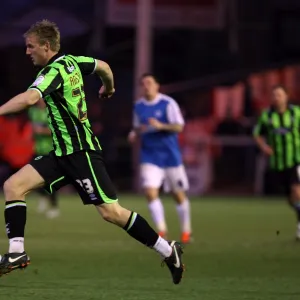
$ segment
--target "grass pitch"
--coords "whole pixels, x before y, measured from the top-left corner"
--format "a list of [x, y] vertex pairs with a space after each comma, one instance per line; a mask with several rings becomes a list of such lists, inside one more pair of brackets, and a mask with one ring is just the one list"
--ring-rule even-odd
[[[0, 278], [0, 300], [114, 300], [165, 300], [169, 299], [176, 300], [269, 300], [300, 300], [299, 274], [300, 266], [300, 244], [294, 241], [295, 227], [295, 216], [283, 200], [251, 199], [219, 199], [213, 198], [193, 199], [192, 212], [195, 242], [186, 247], [184, 257], [187, 270], [181, 284], [177, 286], [173, 285], [167, 267], [161, 268], [159, 255], [132, 239], [123, 231], [101, 220], [94, 208], [83, 206], [77, 197], [60, 195], [62, 214], [59, 219], [48, 220], [35, 212], [37, 203], [34, 197], [28, 199], [29, 208], [27, 225], [26, 250], [31, 257], [32, 264], [24, 271], [17, 271]], [[165, 209], [172, 239], [179, 237], [179, 226], [175, 206], [169, 198], [165, 198]], [[150, 220], [145, 200], [141, 197], [133, 196], [124, 196], [120, 198], [121, 204], [140, 213]], [[0, 251], [2, 255], [7, 249], [7, 242], [3, 225], [0, 234]], [[2, 213], [0, 221], [4, 224]]]

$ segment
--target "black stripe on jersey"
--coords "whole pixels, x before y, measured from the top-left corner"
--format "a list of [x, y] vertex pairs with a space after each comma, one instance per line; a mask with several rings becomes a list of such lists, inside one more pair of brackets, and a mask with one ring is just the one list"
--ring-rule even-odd
[[[272, 135], [269, 135], [270, 138], [269, 143], [270, 141], [275, 154], [275, 167], [277, 170], [279, 165], [278, 158], [278, 154], [277, 152], [278, 148], [276, 146], [276, 138], [274, 134], [270, 134]], [[270, 124], [272, 124], [272, 115], [274, 111], [272, 110], [274, 109], [270, 109], [268, 112], [268, 119]]]
[[101, 150], [101, 148], [99, 146], [99, 142], [98, 142], [96, 137], [95, 134], [91, 133], [91, 138], [94, 146], [96, 150]]
[[89, 144], [87, 140], [87, 137], [84, 128], [83, 129], [84, 124], [82, 124], [78, 118], [74, 116], [72, 116], [72, 118], [78, 129], [78, 132], [80, 140], [84, 149], [89, 149], [92, 147]]
[[91, 135], [92, 142], [96, 150], [101, 150], [100, 146], [99, 145], [98, 139], [97, 138], [90, 128], [86, 126], [86, 127], [90, 133]]
[[70, 56], [67, 57], [75, 63], [76, 63], [81, 71], [81, 73], [85, 75], [89, 75], [93, 73], [95, 69], [95, 63], [96, 63], [94, 59], [94, 63], [87, 63], [79, 62], [74, 59], [74, 57]]
[[72, 92], [72, 96], [75, 97], [82, 95], [81, 94], [81, 92], [79, 88], [77, 89], [73, 89]]
[[[73, 115], [70, 112], [66, 111], [63, 107], [64, 111], [68, 114], [68, 119], [72, 118], [73, 122], [70, 120], [71, 125], [72, 123], [72, 128], [75, 130], [71, 133], [73, 133], [72, 142], [74, 150], [78, 151], [81, 150], [80, 145], [80, 144], [81, 141], [82, 148], [85, 149], [90, 149], [90, 145], [88, 144], [87, 139], [84, 128], [83, 127], [84, 125], [79, 121], [77, 117]], [[65, 107], [68, 108], [68, 105], [66, 99], [61, 94], [60, 98], [61, 96], [60, 100]], [[75, 149], [75, 140], [77, 146]], [[74, 128], [74, 124], [75, 124], [76, 128]], [[67, 126], [68, 130], [70, 129]], [[78, 137], [80, 140], [80, 142], [79, 142]], [[79, 137], [77, 135], [78, 132]], [[77, 128], [77, 132], [76, 130]]]
[[[295, 134], [293, 129], [291, 129], [292, 136], [293, 152], [293, 164], [296, 165], [297, 163], [297, 156], [295, 151], [297, 151], [295, 140]], [[294, 108], [292, 106], [288, 109], [290, 109], [291, 125], [291, 128], [295, 127], [294, 126], [295, 119], [295, 115]]]
[[58, 110], [61, 116], [64, 121], [66, 127], [72, 144], [73, 150], [74, 152], [77, 151], [81, 150], [80, 144], [77, 137], [77, 132], [71, 119], [70, 118], [71, 114], [62, 106], [67, 104], [63, 96], [63, 88], [60, 88], [58, 92], [54, 97], [54, 100]]
[[[84, 124], [86, 123], [79, 123], [86, 127], [89, 132], [90, 132], [91, 136], [91, 140], [93, 145], [96, 150], [101, 150], [101, 148], [99, 146], [99, 142], [98, 142], [96, 137], [90, 128], [89, 128]], [[79, 64], [72, 56], [68, 55], [67, 57], [76, 64], [80, 67], [82, 64]], [[85, 133], [85, 135], [85, 141], [87, 138]], [[91, 74], [94, 70], [94, 66], [93, 69], [91, 72]], [[78, 120], [77, 117], [76, 120]], [[86, 64], [89, 65], [91, 64]], [[77, 89], [76, 91], [78, 91]]]
[[[285, 136], [281, 135], [280, 138], [281, 136], [282, 153], [283, 161], [283, 168], [286, 169], [287, 165], [287, 154], [286, 156], [287, 148], [286, 144], [287, 146], [287, 144]], [[279, 114], [280, 124], [280, 128], [284, 128], [284, 123], [283, 114]]]
[[75, 58], [69, 55], [67, 57], [75, 64], [77, 64], [79, 66], [78, 62], [74, 59]]
[[[53, 122], [53, 119], [50, 114], [51, 110], [50, 106], [47, 102], [46, 100], [45, 102], [47, 109], [48, 107], [48, 112], [50, 120], [51, 120], [50, 123], [52, 126], [54, 130]], [[55, 142], [54, 141], [54, 137], [52, 136], [52, 141], [54, 153], [57, 149], [57, 147]], [[51, 135], [53, 135], [52, 131], [51, 134]]]
[[[57, 123], [55, 119], [51, 108], [50, 105], [47, 104], [47, 102], [46, 102], [48, 109], [50, 120], [51, 118], [51, 123], [58, 141], [59, 146], [62, 152], [62, 155], [66, 155], [66, 146], [62, 137], [62, 132], [61, 132]], [[55, 100], [51, 97], [51, 98], [53, 101]], [[54, 150], [56, 150], [56, 147], [54, 147]]]
[[69, 63], [65, 60], [60, 60], [55, 63], [57, 63], [63, 66], [64, 66], [65, 71], [67, 74], [71, 74], [74, 70], [74, 66], [72, 69], [72, 66], [67, 64]]
[[63, 79], [59, 71], [58, 72], [58, 73], [53, 79], [50, 84], [45, 90], [42, 94], [43, 96], [47, 95], [56, 90], [59, 85], [59, 84], [63, 82]]
[[75, 58], [71, 56], [67, 56], [70, 60], [71, 61], [78, 66], [81, 72], [82, 73], [80, 65], [76, 60], [77, 59], [73, 59]]
[[40, 74], [41, 75], [45, 75], [52, 69], [50, 68], [52, 67], [48, 66], [44, 68]]

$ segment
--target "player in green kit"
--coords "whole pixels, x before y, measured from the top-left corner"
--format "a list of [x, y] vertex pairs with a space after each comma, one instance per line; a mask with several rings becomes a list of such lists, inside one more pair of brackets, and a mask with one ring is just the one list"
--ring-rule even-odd
[[254, 138], [261, 151], [269, 157], [269, 167], [272, 172], [274, 185], [282, 185], [285, 189], [287, 196], [288, 203], [296, 213], [298, 224], [296, 234], [296, 238], [300, 240], [300, 107], [298, 106], [289, 104], [287, 90], [282, 86], [278, 85], [273, 88], [272, 93], [272, 103], [268, 110], [263, 111], [254, 129]]
[[[101, 79], [103, 84], [99, 92], [100, 98], [110, 98], [115, 92], [113, 74], [108, 64], [100, 60], [88, 57], [68, 55], [60, 52], [60, 36], [59, 29], [54, 23], [44, 20], [33, 25], [25, 34], [26, 46], [26, 52], [31, 58], [35, 65], [42, 67], [35, 81], [26, 92], [16, 96], [0, 107], [0, 115], [17, 112], [33, 105], [43, 98], [47, 106], [48, 122], [52, 134], [54, 150], [48, 155], [36, 158], [29, 164], [13, 175], [4, 183], [6, 232], [9, 239], [9, 251], [2, 258], [0, 262], [0, 275], [25, 267], [31, 262], [24, 248], [24, 235], [26, 219], [26, 208], [25, 195], [35, 189], [43, 187], [51, 193], [68, 184], [73, 184], [85, 205], [94, 205], [104, 220], [114, 224], [125, 230], [133, 238], [159, 253], [170, 270], [174, 284], [178, 284], [181, 280], [184, 269], [182, 261], [182, 247], [177, 241], [167, 241], [161, 237], [153, 230], [145, 219], [137, 213], [124, 208], [119, 204], [115, 189], [109, 177], [104, 164], [100, 143], [92, 131], [88, 117], [85, 99], [83, 76], [95, 73]], [[145, 257], [145, 268], [148, 263]], [[93, 259], [102, 259], [100, 256]]]
[[[46, 106], [44, 101], [41, 98], [36, 104], [30, 107], [28, 113], [33, 129], [33, 133], [35, 145], [35, 157], [47, 155], [53, 149], [51, 133], [48, 124]], [[43, 188], [38, 190], [40, 197], [38, 207], [38, 212], [43, 214], [46, 210], [46, 216], [51, 219], [59, 216], [60, 212], [58, 206], [57, 193], [48, 194]], [[47, 210], [47, 209], [49, 204], [51, 209]]]

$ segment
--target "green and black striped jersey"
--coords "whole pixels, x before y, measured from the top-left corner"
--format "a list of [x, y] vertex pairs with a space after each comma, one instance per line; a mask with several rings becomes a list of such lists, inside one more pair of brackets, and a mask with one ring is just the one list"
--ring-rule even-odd
[[37, 90], [45, 101], [47, 108], [49, 128], [51, 129], [55, 154], [58, 156], [68, 155], [81, 150], [102, 150], [98, 140], [91, 130], [91, 126], [87, 116], [87, 108], [85, 98], [83, 75], [87, 75], [92, 74], [95, 70], [97, 61], [89, 57], [58, 54], [53, 57], [43, 69], [39, 72], [35, 81], [29, 88]]
[[270, 158], [270, 168], [279, 171], [294, 167], [295, 165], [300, 164], [300, 106], [289, 105], [286, 111], [282, 114], [271, 108], [265, 111], [261, 114], [253, 132], [253, 136], [264, 136], [267, 142], [273, 149], [274, 153]]

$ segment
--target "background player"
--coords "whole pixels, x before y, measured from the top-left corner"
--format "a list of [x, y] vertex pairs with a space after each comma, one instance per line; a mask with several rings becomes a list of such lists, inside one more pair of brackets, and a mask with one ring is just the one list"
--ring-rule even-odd
[[181, 238], [181, 243], [189, 243], [191, 238], [191, 228], [190, 203], [185, 192], [188, 188], [188, 181], [184, 166], [183, 167], [181, 154], [178, 142], [178, 133], [181, 132], [184, 126], [184, 121], [178, 105], [175, 100], [166, 95], [159, 93], [159, 84], [156, 78], [151, 74], [144, 74], [141, 79], [141, 83], [143, 92], [143, 97], [137, 101], [134, 107], [134, 118], [133, 129], [129, 134], [129, 141], [132, 143], [136, 141], [138, 134], [141, 138], [140, 168], [142, 184], [152, 218], [161, 236], [167, 236], [167, 227], [162, 203], [159, 197], [159, 189], [163, 183], [166, 192], [171, 191], [174, 198], [177, 204], [177, 210], [180, 220], [182, 233]]
[[[46, 106], [44, 101], [41, 98], [36, 104], [30, 107], [28, 112], [29, 118], [32, 124], [33, 130], [33, 134], [35, 146], [34, 147], [35, 151], [34, 156], [35, 157], [46, 155], [53, 149], [52, 141], [51, 132], [48, 126]], [[48, 194], [44, 189], [39, 189], [38, 191], [41, 196], [40, 197], [38, 207], [38, 212], [43, 214], [46, 210], [46, 216], [49, 218], [55, 218], [59, 216], [60, 212], [58, 206], [57, 193]], [[50, 205], [50, 209], [48, 211], [48, 205]]]
[[0, 115], [17, 112], [37, 103], [41, 97], [46, 102], [49, 119], [49, 126], [52, 133], [54, 145], [54, 151], [47, 155], [35, 159], [9, 178], [4, 184], [4, 193], [6, 202], [5, 213], [6, 232], [9, 239], [9, 251], [2, 258], [0, 264], [0, 275], [5, 274], [17, 269], [26, 267], [30, 262], [29, 258], [24, 250], [24, 235], [26, 220], [26, 208], [25, 195], [37, 188], [44, 187], [50, 192], [55, 191], [67, 184], [73, 184], [85, 205], [94, 205], [98, 211], [105, 220], [122, 228], [131, 236], [143, 244], [156, 250], [164, 259], [173, 277], [173, 281], [176, 285], [182, 280], [183, 266], [181, 259], [181, 245], [175, 241], [169, 242], [162, 238], [152, 229], [144, 218], [138, 214], [121, 207], [118, 201], [114, 187], [106, 171], [103, 160], [99, 141], [93, 133], [87, 115], [87, 107], [85, 101], [83, 75], [96, 73], [101, 79], [103, 84], [99, 92], [101, 98], [109, 98], [115, 93], [113, 73], [108, 64], [102, 61], [87, 57], [66, 55], [60, 52], [60, 32], [55, 23], [44, 20], [33, 25], [25, 34], [26, 44], [26, 52], [31, 58], [34, 64], [42, 67], [35, 81], [27, 91], [16, 96], [0, 107]]
[[295, 211], [297, 216], [298, 223], [296, 237], [300, 240], [300, 107], [288, 104], [288, 93], [284, 86], [278, 85], [273, 88], [272, 93], [272, 100], [270, 108], [262, 112], [253, 132], [255, 140], [262, 152], [269, 156], [269, 166], [273, 174], [273, 185], [283, 185], [288, 195], [288, 202]]

